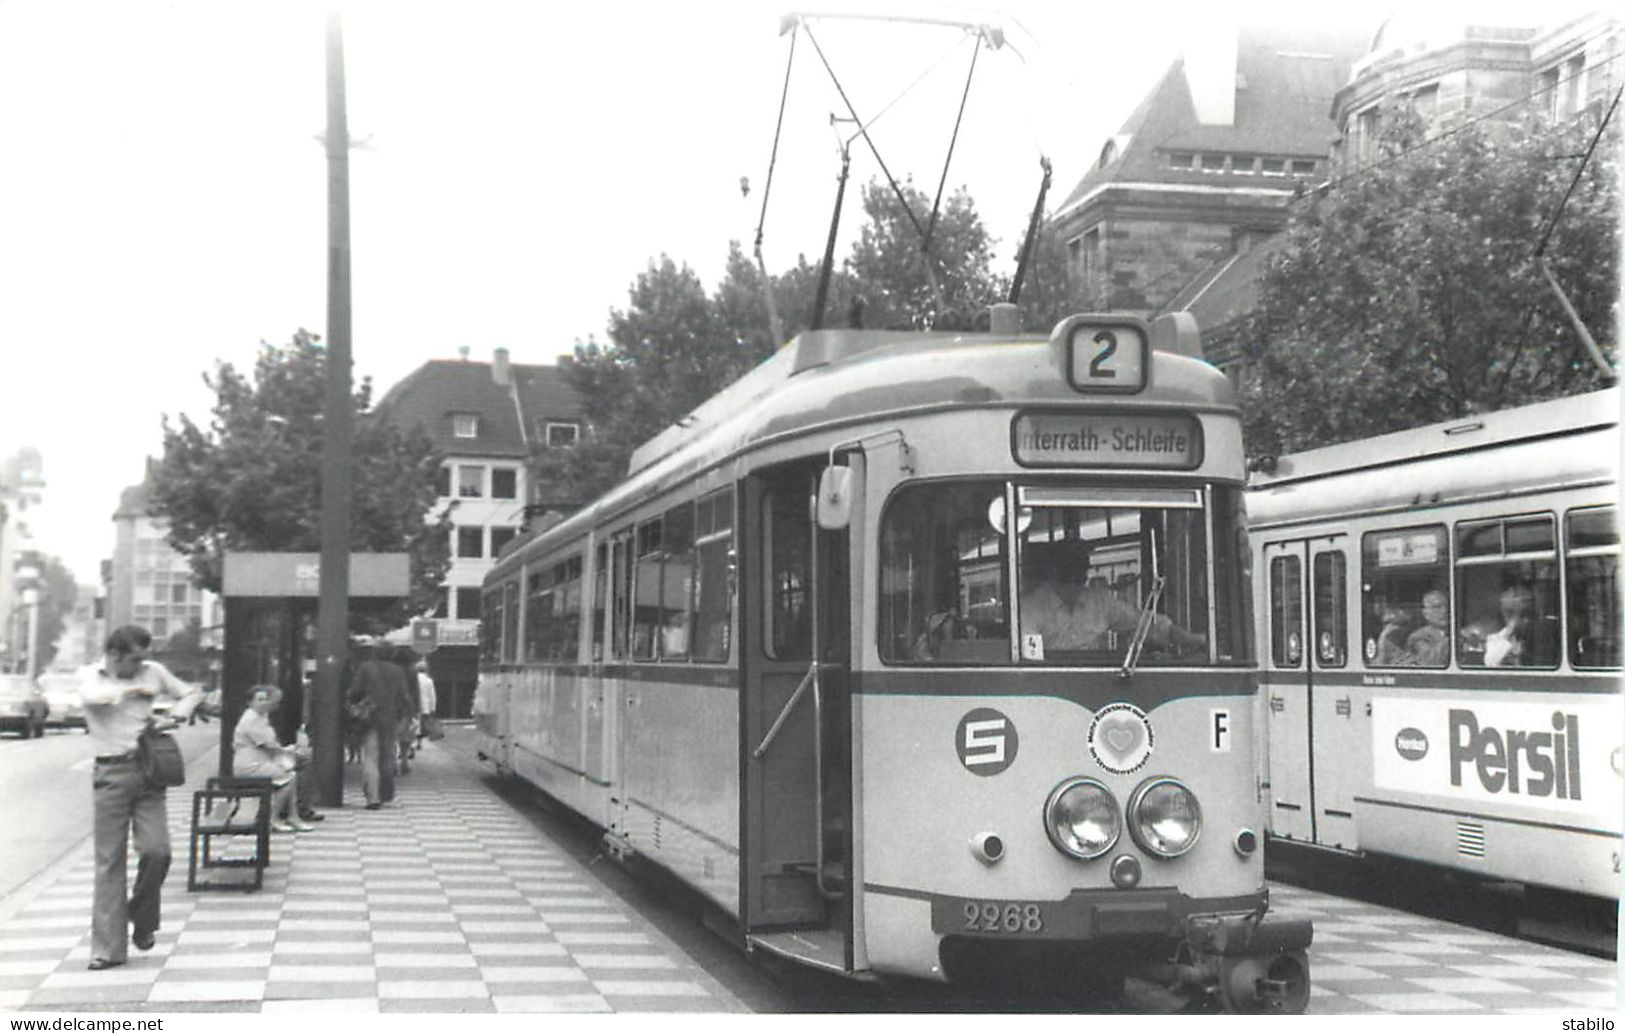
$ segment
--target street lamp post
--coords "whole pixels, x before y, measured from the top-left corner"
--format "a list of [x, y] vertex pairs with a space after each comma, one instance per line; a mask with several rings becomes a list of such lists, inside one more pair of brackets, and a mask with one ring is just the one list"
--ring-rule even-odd
[[39, 613], [40, 595], [37, 588], [30, 587], [22, 592], [22, 600], [27, 608], [28, 616], [27, 647], [27, 665], [26, 674], [30, 681], [34, 680], [38, 673], [39, 627]]

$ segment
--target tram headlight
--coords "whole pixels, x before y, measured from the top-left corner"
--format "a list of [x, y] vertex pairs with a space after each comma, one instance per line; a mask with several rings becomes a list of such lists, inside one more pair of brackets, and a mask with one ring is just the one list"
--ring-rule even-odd
[[1172, 778], [1158, 777], [1142, 783], [1131, 797], [1128, 809], [1128, 823], [1131, 837], [1146, 852], [1161, 858], [1175, 858], [1189, 851], [1198, 839], [1201, 831], [1201, 809], [1194, 793], [1182, 783]]
[[1044, 808], [1045, 827], [1051, 841], [1063, 853], [1083, 859], [1095, 859], [1106, 853], [1118, 841], [1122, 824], [1118, 802], [1103, 784], [1091, 778], [1075, 777], [1061, 782], [1050, 794]]

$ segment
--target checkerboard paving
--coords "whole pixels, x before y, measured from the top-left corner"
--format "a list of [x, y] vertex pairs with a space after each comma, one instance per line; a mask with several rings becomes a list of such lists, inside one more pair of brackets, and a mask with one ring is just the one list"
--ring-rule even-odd
[[347, 786], [348, 807], [329, 811], [313, 833], [274, 835], [264, 888], [255, 893], [185, 890], [191, 788], [169, 794], [174, 861], [164, 890], [163, 924], [152, 952], [132, 951], [124, 967], [88, 972], [92, 862], [88, 843], [69, 859], [63, 873], [0, 925], [0, 1010], [57, 1010], [78, 1007], [128, 1011], [211, 1010], [401, 1012], [721, 1012], [745, 1009], [664, 936], [600, 887], [597, 881], [445, 752], [429, 746], [398, 785], [396, 802], [378, 811], [364, 811], [358, 784]]
[[1277, 882], [1271, 886], [1271, 907], [1285, 915], [1311, 917], [1315, 930], [1310, 952], [1311, 984], [1310, 1014], [1397, 1013], [1568, 1014], [1618, 1011], [1616, 962], [1449, 923], [1356, 900], [1336, 897]]

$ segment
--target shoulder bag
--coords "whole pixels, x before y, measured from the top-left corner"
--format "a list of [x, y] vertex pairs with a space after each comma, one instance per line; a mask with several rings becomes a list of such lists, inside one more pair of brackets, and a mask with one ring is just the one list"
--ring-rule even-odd
[[137, 745], [137, 758], [149, 786], [163, 788], [183, 785], [185, 781], [184, 759], [178, 744], [172, 735], [148, 729], [139, 734]]
[[350, 719], [360, 725], [372, 725], [376, 716], [377, 708], [370, 696], [363, 695], [348, 703], [347, 713]]

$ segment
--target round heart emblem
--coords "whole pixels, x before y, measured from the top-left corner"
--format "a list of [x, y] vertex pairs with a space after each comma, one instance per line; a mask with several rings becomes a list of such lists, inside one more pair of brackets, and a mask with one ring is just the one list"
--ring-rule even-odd
[[1101, 767], [1113, 773], [1127, 773], [1139, 768], [1149, 758], [1154, 740], [1152, 728], [1146, 715], [1135, 706], [1125, 703], [1113, 703], [1097, 712], [1091, 724], [1088, 735], [1088, 746], [1092, 756]]

